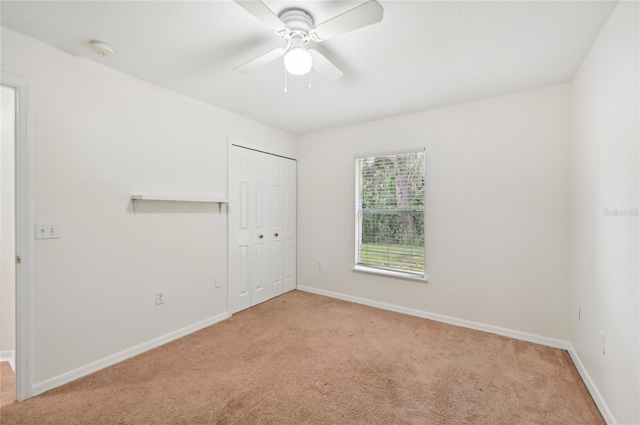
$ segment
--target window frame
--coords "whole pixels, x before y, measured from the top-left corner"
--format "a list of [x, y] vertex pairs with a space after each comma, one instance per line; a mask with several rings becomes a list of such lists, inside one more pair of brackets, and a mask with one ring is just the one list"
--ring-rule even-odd
[[[358, 223], [359, 206], [358, 203], [358, 183], [355, 178], [355, 174], [357, 163], [355, 161], [371, 157], [381, 157], [412, 154], [424, 152], [424, 171], [426, 180], [426, 148], [422, 147], [420, 148], [400, 150], [381, 153], [380, 152], [374, 153], [356, 155], [353, 159], [354, 185], [353, 183], [354, 193], [354, 238], [354, 244], [353, 249], [354, 257], [352, 271], [354, 272], [370, 274], [425, 283], [429, 282], [426, 272], [426, 207], [423, 208], [423, 231], [425, 234], [425, 239], [423, 245], [425, 264], [423, 273], [391, 269], [358, 263], [360, 255], [358, 242], [362, 237], [362, 230]], [[426, 190], [425, 190], [423, 202], [424, 207], [426, 204]]]

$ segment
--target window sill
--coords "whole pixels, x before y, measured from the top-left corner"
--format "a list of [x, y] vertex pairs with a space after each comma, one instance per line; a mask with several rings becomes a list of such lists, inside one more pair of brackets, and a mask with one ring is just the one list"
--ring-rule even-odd
[[363, 273], [395, 278], [402, 279], [424, 283], [428, 282], [427, 276], [413, 275], [412, 274], [381, 269], [359, 265], [356, 265], [351, 268], [353, 272]]

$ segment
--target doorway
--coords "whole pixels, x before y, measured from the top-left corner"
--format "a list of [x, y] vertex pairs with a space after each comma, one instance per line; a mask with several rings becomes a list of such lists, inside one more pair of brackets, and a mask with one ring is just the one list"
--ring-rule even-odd
[[8, 321], [6, 326], [9, 344], [8, 349], [0, 348], [0, 352], [13, 357], [14, 388], [15, 400], [22, 401], [35, 395], [34, 383], [33, 322], [33, 307], [32, 256], [34, 235], [32, 202], [33, 186], [32, 170], [34, 153], [32, 139], [33, 131], [32, 94], [32, 83], [28, 80], [4, 71], [0, 76], [0, 88], [2, 92], [1, 118], [0, 187], [0, 239], [7, 235], [0, 245], [0, 257], [3, 284], [6, 275], [8, 296], [0, 291], [0, 319], [3, 323], [2, 334], [5, 335], [5, 316]]
[[16, 197], [15, 167], [16, 161], [15, 149], [16, 145], [16, 88], [1, 85], [0, 89], [1, 99], [0, 111], [1, 115], [0, 120], [0, 385], [2, 389], [0, 397], [0, 406], [4, 406], [16, 400], [15, 360], [16, 344], [16, 209], [15, 201]]

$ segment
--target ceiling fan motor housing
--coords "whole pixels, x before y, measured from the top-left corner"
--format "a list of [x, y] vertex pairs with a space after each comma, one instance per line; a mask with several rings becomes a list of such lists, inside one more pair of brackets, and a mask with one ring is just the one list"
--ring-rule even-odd
[[308, 43], [309, 39], [309, 33], [313, 26], [313, 21], [310, 15], [302, 10], [296, 9], [292, 9], [281, 13], [279, 17], [289, 30], [289, 32], [284, 38], [290, 43], [291, 47], [302, 47]]
[[293, 31], [301, 31], [307, 33], [313, 28], [313, 21], [310, 15], [306, 12], [302, 10], [298, 9], [290, 9], [280, 14], [279, 18], [285, 23], [285, 25]]

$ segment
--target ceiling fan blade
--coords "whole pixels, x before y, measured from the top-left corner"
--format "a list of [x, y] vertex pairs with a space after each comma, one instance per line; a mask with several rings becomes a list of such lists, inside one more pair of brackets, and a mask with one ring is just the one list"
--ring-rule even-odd
[[287, 51], [283, 48], [279, 48], [272, 50], [237, 67], [233, 69], [237, 73], [246, 74], [261, 66], [262, 66], [278, 58], [283, 56]]
[[344, 33], [376, 23], [382, 20], [383, 16], [383, 7], [375, 0], [370, 0], [325, 22], [318, 25], [312, 30], [310, 34], [313, 40], [319, 42]]
[[330, 61], [326, 57], [316, 50], [311, 49], [307, 51], [312, 55], [312, 65], [315, 70], [323, 77], [329, 80], [337, 80], [343, 76], [343, 72], [338, 68]]
[[276, 32], [282, 31], [286, 29], [285, 24], [278, 17], [266, 4], [259, 0], [234, 0], [237, 4], [251, 14], [257, 19], [269, 27]]

